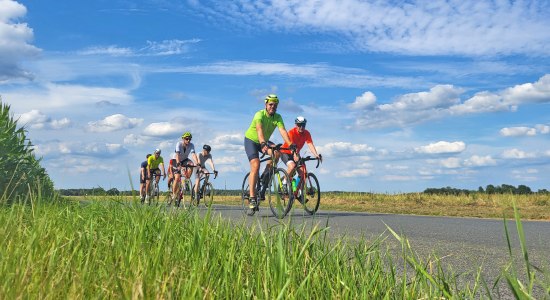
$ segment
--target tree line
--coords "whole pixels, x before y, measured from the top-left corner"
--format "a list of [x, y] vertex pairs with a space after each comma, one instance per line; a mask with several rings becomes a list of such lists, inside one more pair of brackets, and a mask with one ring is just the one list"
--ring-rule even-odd
[[541, 194], [545, 194], [550, 193], [547, 189], [540, 189], [535, 192], [529, 187], [525, 185], [518, 185], [517, 187], [509, 184], [496, 185], [488, 184], [485, 189], [481, 186], [476, 190], [459, 189], [450, 187], [436, 188], [427, 188], [423, 193], [430, 194], [459, 195], [467, 195], [473, 193], [496, 194], [511, 194], [524, 195], [537, 193]]

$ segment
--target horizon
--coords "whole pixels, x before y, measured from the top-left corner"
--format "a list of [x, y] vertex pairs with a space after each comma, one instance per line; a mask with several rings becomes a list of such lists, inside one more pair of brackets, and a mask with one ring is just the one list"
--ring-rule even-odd
[[[157, 147], [166, 161], [184, 131], [191, 131], [196, 150], [209, 143], [219, 175], [213, 186], [239, 190], [249, 166], [243, 147], [244, 134], [255, 112], [263, 108], [263, 97], [274, 92], [282, 100], [278, 109], [289, 131], [298, 115], [306, 116], [313, 141], [325, 160], [318, 170], [310, 163], [308, 170], [318, 176], [322, 190], [383, 193], [421, 192], [428, 188], [449, 187], [472, 190], [497, 182], [528, 186], [535, 191], [550, 187], [550, 2], [539, 0], [517, 2], [439, 1], [414, 1], [386, 3], [356, 0], [343, 1], [236, 1], [221, 3], [214, 1], [89, 1], [85, 3], [63, 0], [53, 2], [0, 0], [0, 63], [0, 94], [20, 126], [24, 126], [34, 149], [58, 190], [76, 186], [127, 189], [139, 187], [139, 164]], [[277, 144], [283, 140], [276, 131], [270, 139]], [[309, 155], [305, 145], [301, 154]], [[160, 190], [167, 190], [163, 180]]]

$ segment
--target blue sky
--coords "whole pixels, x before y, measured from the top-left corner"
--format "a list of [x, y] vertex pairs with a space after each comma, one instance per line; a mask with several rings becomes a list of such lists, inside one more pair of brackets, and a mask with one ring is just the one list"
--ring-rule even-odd
[[[220, 175], [215, 182], [216, 187], [239, 188], [249, 165], [243, 149], [243, 135], [256, 111], [263, 108], [263, 96], [276, 92], [281, 100], [279, 110], [289, 130], [296, 115], [306, 116], [314, 142], [326, 161], [316, 172], [324, 190], [366, 191], [396, 193], [421, 191], [430, 187], [451, 187], [473, 189], [490, 184], [528, 185], [535, 190], [550, 187], [550, 3], [546, 1], [391, 1], [327, 0], [231, 1], [111, 0], [80, 1], [0, 0], [0, 96], [23, 125], [57, 188], [104, 187], [125, 190], [138, 185], [139, 166], [148, 152], [161, 147], [165, 158], [172, 152], [183, 131], [190, 130], [197, 148], [209, 143]], [[282, 139], [275, 133], [271, 140], [278, 142]]]

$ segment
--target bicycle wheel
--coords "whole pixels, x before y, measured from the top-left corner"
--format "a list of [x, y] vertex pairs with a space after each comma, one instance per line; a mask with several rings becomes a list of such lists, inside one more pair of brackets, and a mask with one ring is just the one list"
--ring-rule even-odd
[[206, 207], [210, 207], [212, 205], [213, 201], [214, 193], [214, 189], [212, 183], [208, 182], [207, 184], [203, 186], [202, 192], [203, 202]]
[[320, 188], [318, 180], [314, 174], [308, 172], [306, 181], [304, 182], [303, 189], [301, 192], [300, 198], [305, 211], [311, 215], [315, 214], [319, 208], [320, 202], [321, 193], [320, 192]]
[[242, 206], [244, 213], [250, 216], [252, 216], [255, 214], [255, 210], [249, 209], [249, 198], [250, 194], [249, 181], [249, 177], [250, 173], [247, 173], [244, 177], [242, 185], [241, 194], [242, 202]]
[[183, 184], [182, 198], [184, 205], [187, 208], [191, 208], [192, 206], [196, 206], [196, 201], [195, 203], [193, 188], [191, 183], [190, 180], [185, 180]]
[[284, 218], [289, 211], [292, 206], [292, 202], [293, 198], [292, 193], [291, 179], [290, 178], [285, 170], [281, 168], [277, 168], [272, 176], [267, 188], [266, 195], [268, 199], [270, 208], [273, 214], [276, 218], [280, 219]]
[[155, 204], [155, 205], [159, 203], [160, 196], [160, 192], [158, 183], [155, 180], [153, 187], [153, 192], [152, 197], [150, 203], [151, 204]]
[[[197, 193], [195, 191], [195, 185], [192, 185], [191, 193], [192, 205], [198, 207], [198, 205], [200, 204], [201, 196], [199, 192], [197, 196]], [[200, 189], [200, 186], [199, 187]]]

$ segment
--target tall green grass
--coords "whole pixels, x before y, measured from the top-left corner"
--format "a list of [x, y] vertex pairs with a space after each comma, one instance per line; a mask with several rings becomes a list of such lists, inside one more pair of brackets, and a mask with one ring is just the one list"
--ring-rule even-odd
[[[402, 246], [402, 257], [391, 257], [382, 238], [372, 241], [346, 242], [342, 239], [328, 239], [329, 227], [294, 227], [286, 224], [253, 226], [230, 223], [207, 214], [203, 216], [194, 212], [170, 211], [160, 208], [124, 204], [113, 201], [94, 202], [87, 205], [72, 203], [48, 203], [36, 201], [29, 205], [0, 206], [0, 291], [0, 299], [35, 298], [45, 299], [74, 298], [109, 298], [248, 299], [252, 298], [265, 299], [403, 299], [468, 298], [491, 297], [492, 289], [483, 284], [479, 274], [473, 282], [459, 283], [462, 275], [452, 274], [433, 259], [423, 260], [415, 255], [407, 240], [392, 232]], [[547, 291], [550, 284], [537, 280], [537, 271], [533, 270], [528, 286], [536, 286]], [[522, 295], [532, 296], [534, 288], [527, 288]], [[508, 272], [510, 278], [521, 284], [514, 273]]]

